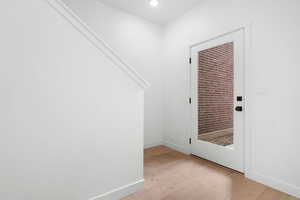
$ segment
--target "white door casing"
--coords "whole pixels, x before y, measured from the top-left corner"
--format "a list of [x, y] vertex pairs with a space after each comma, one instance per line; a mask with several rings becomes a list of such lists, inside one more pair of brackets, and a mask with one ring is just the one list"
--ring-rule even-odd
[[[196, 155], [241, 172], [244, 172], [244, 106], [245, 102], [244, 93], [244, 81], [245, 47], [245, 29], [240, 29], [235, 31], [234, 31], [193, 46], [191, 48], [191, 97], [192, 101], [191, 105], [192, 115], [192, 154]], [[198, 55], [200, 51], [224, 44], [229, 42], [233, 42], [234, 46], [234, 95], [233, 93], [234, 101], [234, 107], [239, 106], [243, 106], [243, 111], [241, 112], [234, 111], [234, 121], [233, 125], [234, 135], [234, 146], [222, 146], [203, 141], [198, 139], [198, 62]], [[238, 102], [236, 98], [238, 96], [243, 96], [243, 101]]]

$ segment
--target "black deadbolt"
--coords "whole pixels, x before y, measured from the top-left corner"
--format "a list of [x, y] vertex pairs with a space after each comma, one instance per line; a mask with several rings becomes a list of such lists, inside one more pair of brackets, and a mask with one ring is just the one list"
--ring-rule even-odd
[[243, 100], [242, 96], [237, 96], [237, 101], [242, 101]]
[[242, 106], [236, 106], [235, 110], [241, 112], [243, 110]]

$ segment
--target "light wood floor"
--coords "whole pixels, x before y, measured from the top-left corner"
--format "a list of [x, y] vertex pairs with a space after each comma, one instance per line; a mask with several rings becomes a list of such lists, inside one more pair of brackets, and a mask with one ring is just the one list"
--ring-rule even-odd
[[145, 167], [144, 171], [145, 179], [145, 184], [144, 189], [122, 200], [300, 200], [288, 195], [272, 189], [268, 187], [245, 178], [242, 174], [232, 170], [199, 158], [194, 156], [190, 156], [182, 154], [163, 146], [159, 146], [145, 150]]

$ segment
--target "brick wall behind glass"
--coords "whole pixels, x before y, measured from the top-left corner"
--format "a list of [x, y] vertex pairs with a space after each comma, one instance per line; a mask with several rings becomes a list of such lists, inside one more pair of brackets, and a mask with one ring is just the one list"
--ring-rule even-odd
[[231, 128], [233, 127], [233, 68], [234, 64], [233, 53], [233, 43], [231, 42], [199, 52], [198, 79], [198, 116], [199, 122], [198, 133], [201, 134]]

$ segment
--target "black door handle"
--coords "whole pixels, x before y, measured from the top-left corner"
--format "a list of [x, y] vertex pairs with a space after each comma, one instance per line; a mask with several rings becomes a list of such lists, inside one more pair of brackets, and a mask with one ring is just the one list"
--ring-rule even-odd
[[235, 110], [239, 112], [243, 111], [243, 107], [241, 106], [237, 106], [236, 105]]

